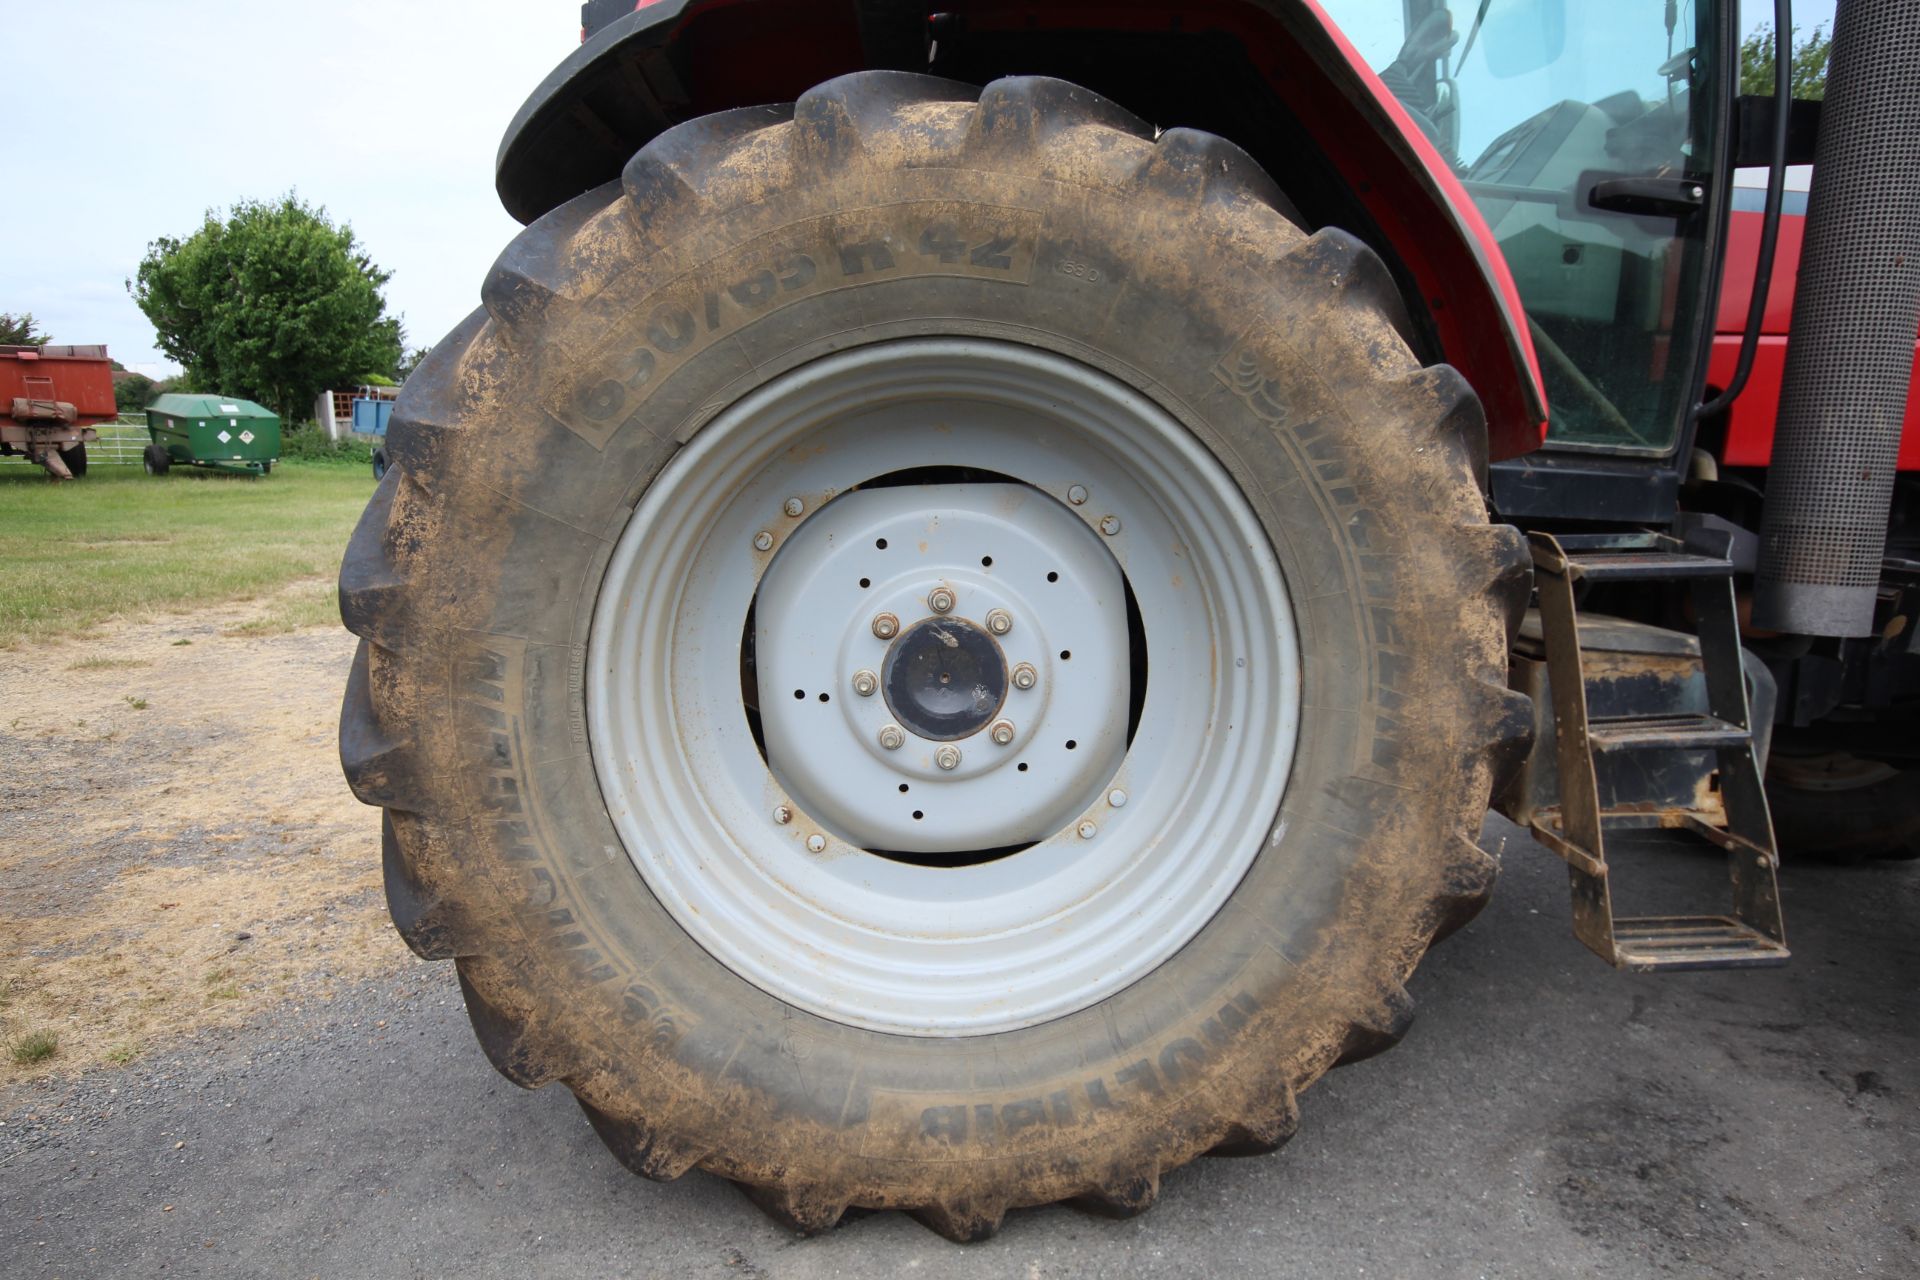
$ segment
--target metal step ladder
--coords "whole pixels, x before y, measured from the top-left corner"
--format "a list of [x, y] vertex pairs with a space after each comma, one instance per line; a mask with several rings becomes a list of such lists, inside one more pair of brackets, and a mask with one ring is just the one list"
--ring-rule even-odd
[[[1729, 534], [1703, 529], [1683, 540], [1658, 533], [1575, 535], [1530, 534], [1557, 738], [1559, 804], [1535, 813], [1533, 835], [1569, 864], [1575, 933], [1584, 944], [1616, 967], [1641, 971], [1771, 966], [1788, 960], [1775, 873], [1777, 859], [1752, 730], [1740, 648]], [[1691, 586], [1709, 713], [1589, 719], [1576, 599], [1579, 582], [1687, 580]], [[1726, 916], [1614, 918], [1604, 837], [1609, 832], [1651, 829], [1686, 832], [1722, 849], [1728, 857], [1734, 909]], [[1705, 748], [1717, 755], [1724, 814], [1692, 809], [1602, 811], [1594, 766], [1595, 753]]]

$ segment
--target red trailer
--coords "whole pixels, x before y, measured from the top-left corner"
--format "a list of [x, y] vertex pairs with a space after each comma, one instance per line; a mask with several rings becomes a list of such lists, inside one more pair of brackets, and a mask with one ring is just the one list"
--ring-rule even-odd
[[87, 443], [99, 439], [95, 424], [114, 421], [117, 416], [110, 363], [105, 345], [26, 346], [0, 345], [0, 455], [23, 455], [46, 469], [55, 480], [85, 475]]

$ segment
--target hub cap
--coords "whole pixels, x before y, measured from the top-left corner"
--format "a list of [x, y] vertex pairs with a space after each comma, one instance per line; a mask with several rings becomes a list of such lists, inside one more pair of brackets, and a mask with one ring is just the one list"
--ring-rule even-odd
[[967, 737], [981, 730], [999, 712], [1009, 685], [1008, 663], [989, 634], [962, 618], [934, 617], [915, 625], [890, 648], [885, 665], [885, 685], [888, 708], [912, 731], [929, 740], [948, 741]]
[[1063, 357], [990, 340], [938, 339], [875, 345], [824, 358], [765, 385], [718, 416], [657, 477], [613, 551], [588, 638], [587, 730], [603, 794], [628, 856], [678, 924], [727, 967], [776, 997], [836, 1021], [907, 1035], [976, 1035], [1036, 1024], [1089, 1006], [1154, 970], [1206, 925], [1274, 833], [1297, 728], [1300, 673], [1291, 610], [1267, 538], [1232, 479], [1179, 421], [1114, 379]]

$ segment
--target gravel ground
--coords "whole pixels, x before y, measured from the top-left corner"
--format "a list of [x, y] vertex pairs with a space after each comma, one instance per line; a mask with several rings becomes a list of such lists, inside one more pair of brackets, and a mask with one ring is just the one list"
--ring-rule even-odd
[[[1118, 1224], [1056, 1208], [1015, 1213], [993, 1242], [960, 1249], [893, 1213], [856, 1218], [819, 1240], [794, 1240], [721, 1181], [697, 1172], [669, 1185], [633, 1179], [605, 1154], [563, 1088], [526, 1095], [494, 1075], [471, 1040], [448, 967], [419, 965], [237, 1027], [204, 1030], [123, 1068], [13, 1085], [0, 1099], [0, 1273], [11, 1277], [140, 1275], [893, 1277], [905, 1274], [1047, 1277], [1132, 1275], [1910, 1277], [1920, 1273], [1920, 964], [1920, 865], [1792, 869], [1783, 883], [1795, 962], [1779, 971], [1643, 977], [1613, 974], [1569, 938], [1564, 874], [1552, 859], [1496, 818], [1487, 840], [1505, 846], [1506, 873], [1490, 910], [1424, 965], [1412, 985], [1422, 1016], [1396, 1052], [1337, 1072], [1305, 1095], [1302, 1134], [1278, 1157], [1200, 1163], [1169, 1177], [1153, 1212]], [[1643, 886], [1682, 896], [1705, 888], [1710, 864], [1671, 860], [1639, 871]]]

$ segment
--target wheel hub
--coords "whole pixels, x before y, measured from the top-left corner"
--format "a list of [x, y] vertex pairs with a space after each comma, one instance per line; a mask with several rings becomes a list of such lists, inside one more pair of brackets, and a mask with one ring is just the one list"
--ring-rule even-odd
[[[755, 606], [758, 696], [767, 765], [797, 803], [845, 841], [866, 850], [908, 854], [977, 855], [943, 862], [982, 860], [1046, 837], [1099, 797], [1124, 757], [1130, 697], [1125, 578], [1103, 540], [1066, 504], [1028, 485], [968, 484], [884, 486], [842, 494], [804, 519], [768, 566]], [[862, 676], [878, 672], [877, 694], [861, 694]], [[1015, 684], [1015, 669], [1033, 673], [1027, 688]]]
[[966, 619], [934, 616], [913, 625], [889, 648], [884, 671], [884, 688], [888, 707], [908, 731], [931, 741], [953, 741], [971, 736], [987, 726], [1003, 706], [1010, 680], [1008, 664], [992, 636]]

